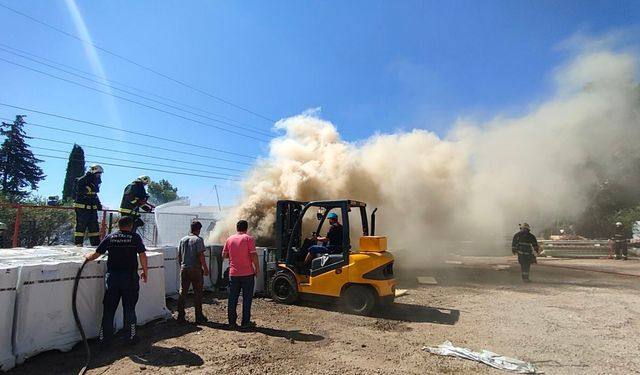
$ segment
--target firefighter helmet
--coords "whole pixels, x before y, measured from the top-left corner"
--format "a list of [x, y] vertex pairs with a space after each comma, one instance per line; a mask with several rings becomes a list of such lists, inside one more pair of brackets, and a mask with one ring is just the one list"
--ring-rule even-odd
[[529, 224], [525, 222], [525, 224], [524, 222], [521, 226], [522, 229], [525, 229], [530, 230], [530, 226]]
[[98, 164], [91, 164], [89, 168], [89, 172], [93, 174], [99, 173], [103, 173], [103, 168]]
[[622, 226], [622, 223], [621, 222], [617, 222], [614, 224], [618, 227]]
[[142, 182], [144, 185], [148, 185], [151, 181], [149, 176], [145, 175], [141, 175], [135, 180]]

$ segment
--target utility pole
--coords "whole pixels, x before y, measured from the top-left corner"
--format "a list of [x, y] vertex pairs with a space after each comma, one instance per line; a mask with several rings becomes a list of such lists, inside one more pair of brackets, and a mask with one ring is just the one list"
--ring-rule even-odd
[[218, 192], [217, 185], [214, 184], [214, 186], [216, 194], [219, 210], [221, 213], [221, 209], [220, 202]]

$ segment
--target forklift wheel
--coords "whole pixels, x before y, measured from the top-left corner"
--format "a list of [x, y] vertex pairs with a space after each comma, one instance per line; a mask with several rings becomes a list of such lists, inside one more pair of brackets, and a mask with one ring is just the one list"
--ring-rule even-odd
[[375, 303], [376, 297], [373, 291], [368, 287], [361, 285], [350, 285], [343, 293], [341, 297], [341, 302], [344, 309], [347, 313], [358, 315], [367, 315], [373, 310]]
[[271, 291], [271, 296], [274, 301], [284, 304], [291, 304], [296, 301], [298, 297], [297, 284], [294, 277], [288, 271], [278, 271], [272, 279], [270, 287]]

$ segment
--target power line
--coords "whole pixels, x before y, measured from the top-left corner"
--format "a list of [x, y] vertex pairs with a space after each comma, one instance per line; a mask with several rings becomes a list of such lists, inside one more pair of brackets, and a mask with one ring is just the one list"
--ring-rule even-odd
[[[152, 171], [157, 172], [177, 174], [198, 177], [206, 178], [223, 180], [232, 181], [239, 181], [235, 179], [218, 177], [201, 175], [197, 174], [188, 173], [173, 171], [163, 170], [148, 168], [142, 168], [134, 166], [124, 165], [121, 164], [107, 163], [95, 160], [85, 160], [85, 162], [94, 163], [98, 163], [104, 165], [126, 168], [147, 171]], [[52, 158], [56, 159], [69, 160], [69, 158], [65, 157], [61, 157], [50, 155], [38, 154], [34, 154], [34, 156]], [[76, 161], [81, 161], [83, 160], [77, 159], [70, 159]]]
[[[196, 172], [211, 173], [211, 172], [205, 170], [191, 169], [187, 169], [163, 164], [151, 163], [139, 161], [135, 161], [136, 165], [140, 164], [158, 167], [176, 168], [180, 170], [188, 170]], [[128, 159], [117, 158], [100, 155], [85, 155], [91, 157], [118, 161], [133, 162]], [[35, 146], [31, 146], [31, 148], [40, 150], [58, 152], [65, 153], [69, 152], [66, 150], [62, 150], [43, 147]], [[214, 175], [225, 176], [241, 179], [241, 176], [224, 173], [215, 172]]]
[[[263, 131], [231, 123], [214, 118], [181, 108], [177, 106], [165, 103], [161, 101], [131, 92], [100, 81], [85, 77], [81, 75], [55, 66], [50, 64], [38, 61], [37, 60], [21, 54], [13, 52], [4, 48], [0, 47], [1, 50], [22, 58], [48, 67], [65, 73], [109, 88], [115, 90], [149, 101], [174, 109], [181, 111], [213, 121], [235, 127], [261, 135], [272, 138], [272, 134], [267, 133]], [[107, 80], [106, 78], [100, 77], [102, 79]]]
[[70, 117], [37, 110], [29, 108], [17, 106], [0, 102], [0, 105], [12, 108], [53, 117], [71, 121], [117, 131], [140, 136], [147, 138], [151, 138], [187, 146], [200, 148], [208, 150], [242, 157], [252, 159], [256, 159], [256, 157], [210, 147], [207, 146], [197, 145], [187, 142], [179, 141], [154, 135], [128, 130], [84, 120], [82, 120]]
[[81, 38], [76, 35], [72, 34], [17, 10], [0, 3], [0, 7], [4, 8], [19, 15], [42, 25], [62, 34], [94, 47], [96, 49], [108, 54], [162, 77], [180, 85], [212, 98], [233, 107], [254, 115], [270, 122], [275, 122], [275, 120], [261, 114], [212, 94], [169, 76], [151, 68], [136, 62], [123, 56], [96, 45], [93, 43]]
[[153, 155], [148, 155], [136, 153], [120, 150], [116, 150], [102, 147], [94, 146], [72, 142], [67, 142], [40, 137], [36, 137], [32, 136], [29, 138], [62, 144], [71, 145], [78, 145], [85, 148], [89, 148], [112, 152], [120, 154], [124, 154], [142, 157], [157, 159], [176, 162], [185, 164], [203, 166], [211, 168], [218, 169], [233, 171], [238, 172], [243, 172], [242, 170], [238, 169], [216, 166], [208, 164], [197, 163], [190, 161], [185, 161], [157, 156]]
[[[127, 84], [82, 70], [75, 67], [58, 62], [23, 50], [18, 48], [13, 47], [3, 43], [0, 43], [1, 49], [18, 56], [25, 57], [13, 51], [17, 51], [22, 54], [30, 56], [40, 60], [47, 61], [53, 64], [67, 68], [86, 75], [94, 77], [107, 82], [125, 87], [172, 103], [199, 111], [229, 121], [251, 128], [253, 127], [242, 122], [229, 117], [225, 116], [197, 107], [163, 96]], [[12, 50], [12, 51], [8, 51], [7, 49]]]
[[[160, 150], [172, 152], [184, 155], [189, 155], [204, 158], [218, 160], [222, 161], [250, 166], [253, 164], [232, 160], [226, 159], [204, 155], [181, 150], [177, 150], [173, 149], [150, 145], [137, 142], [128, 141], [111, 138], [80, 132], [64, 129], [30, 122], [25, 125], [28, 125], [48, 129], [95, 138], [102, 140], [107, 140], [122, 143], [134, 145], [138, 147], [143, 147]], [[13, 121], [7, 118], [0, 118], [2, 120]]]
[[230, 133], [263, 142], [267, 142], [267, 140], [259, 138], [240, 132], [228, 129], [191, 118], [147, 104], [131, 99], [102, 90], [86, 85], [61, 77], [18, 63], [5, 59], [0, 57], [0, 60], [18, 67], [36, 72], [43, 75], [91, 90], [122, 100], [147, 108], [179, 118], [199, 124], [208, 127], [213, 128]]

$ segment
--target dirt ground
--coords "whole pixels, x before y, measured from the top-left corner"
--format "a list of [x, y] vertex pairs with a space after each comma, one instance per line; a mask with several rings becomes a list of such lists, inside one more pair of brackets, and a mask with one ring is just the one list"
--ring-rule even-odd
[[[519, 268], [513, 257], [479, 258], [464, 257], [421, 272], [396, 271], [401, 288], [409, 289], [408, 294], [397, 299], [395, 306], [371, 318], [342, 314], [337, 308], [314, 304], [288, 306], [276, 304], [261, 297], [254, 301], [253, 318], [259, 326], [254, 332], [239, 332], [226, 329], [226, 301], [222, 295], [205, 294], [205, 312], [211, 322], [206, 325], [179, 324], [174, 321], [150, 322], [139, 330], [140, 342], [129, 349], [116, 344], [106, 349], [91, 343], [93, 359], [88, 374], [182, 374], [470, 374], [497, 374], [502, 372], [481, 364], [457, 358], [435, 356], [420, 349], [425, 345], [436, 346], [445, 341], [477, 351], [484, 349], [531, 362], [547, 374], [625, 374], [640, 373], [640, 296], [640, 261], [588, 260], [541, 260], [532, 270], [532, 283], [524, 284], [520, 281]], [[85, 353], [81, 343], [68, 353], [51, 351], [32, 358], [7, 374], [74, 374], [83, 366]], [[435, 276], [438, 285], [418, 285], [414, 276]], [[626, 275], [612, 274], [619, 268], [623, 268]], [[169, 307], [174, 311], [175, 303], [169, 301]]]

